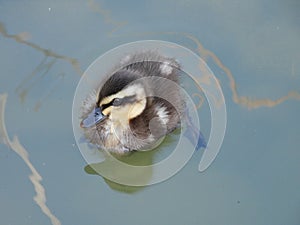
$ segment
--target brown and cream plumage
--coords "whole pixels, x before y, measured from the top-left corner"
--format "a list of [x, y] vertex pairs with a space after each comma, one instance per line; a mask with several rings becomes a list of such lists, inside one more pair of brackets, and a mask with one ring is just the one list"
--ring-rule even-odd
[[151, 148], [160, 138], [176, 129], [180, 123], [180, 118], [184, 110], [184, 101], [180, 92], [179, 79], [180, 66], [174, 59], [163, 56], [156, 52], [150, 52], [148, 51], [126, 56], [121, 61], [116, 70], [104, 80], [97, 91], [89, 96], [84, 104], [81, 126], [84, 130], [85, 136], [89, 142], [97, 145], [103, 150], [115, 153], [122, 154], [132, 151], [141, 151]]

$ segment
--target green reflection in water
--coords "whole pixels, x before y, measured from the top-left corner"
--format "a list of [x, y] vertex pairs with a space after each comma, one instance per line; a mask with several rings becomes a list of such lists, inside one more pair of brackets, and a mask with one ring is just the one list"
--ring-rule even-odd
[[84, 169], [86, 173], [94, 175], [98, 175], [102, 177], [111, 189], [121, 192], [128, 193], [134, 193], [143, 190], [147, 186], [130, 186], [117, 183], [105, 178], [101, 175], [104, 170], [104, 174], [107, 174], [111, 177], [125, 177], [126, 180], [135, 180], [131, 183], [147, 183], [147, 181], [151, 179], [153, 171], [149, 168], [145, 168], [141, 167], [151, 165], [160, 161], [167, 157], [175, 148], [180, 135], [180, 129], [176, 129], [175, 131], [170, 134], [166, 136], [162, 143], [158, 147], [154, 149], [149, 151], [139, 152], [133, 152], [126, 156], [122, 156], [114, 155], [115, 158], [124, 163], [134, 166], [140, 166], [141, 169], [137, 172], [137, 170], [132, 170], [128, 171], [120, 170], [120, 164], [117, 163], [109, 157], [104, 161], [100, 163], [87, 165]]

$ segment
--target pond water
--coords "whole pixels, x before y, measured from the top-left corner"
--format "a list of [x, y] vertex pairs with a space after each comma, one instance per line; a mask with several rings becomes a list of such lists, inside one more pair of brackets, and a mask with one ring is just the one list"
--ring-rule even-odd
[[[224, 1], [220, 0], [208, 1], [187, 0], [181, 1], [98, 1], [94, 0], [58, 1], [0, 1], [0, 115], [0, 224], [10, 225], [27, 224], [112, 224], [148, 225], [155, 224], [215, 224], [249, 224], [300, 225], [300, 193], [300, 125], [298, 116], [300, 112], [300, 32], [299, 19], [300, 2], [295, 0], [283, 1]], [[219, 153], [209, 168], [202, 172], [197, 169], [204, 150], [195, 151], [188, 163], [175, 175], [159, 184], [139, 187], [120, 185], [103, 178], [86, 162], [77, 145], [72, 126], [72, 105], [75, 91], [83, 73], [96, 58], [119, 45], [140, 40], [161, 40], [176, 43], [189, 49], [201, 57], [212, 71], [222, 89], [226, 103], [227, 117], [226, 133]], [[208, 106], [205, 100], [203, 105], [198, 109], [202, 132], [207, 139], [210, 133], [211, 120]], [[137, 164], [148, 164], [152, 161], [140, 152], [131, 159]], [[158, 149], [149, 155], [155, 154], [155, 160], [166, 158], [167, 153]], [[196, 90], [191, 95], [197, 105], [203, 95]], [[168, 149], [168, 141], [177, 137], [177, 132], [163, 144]]]

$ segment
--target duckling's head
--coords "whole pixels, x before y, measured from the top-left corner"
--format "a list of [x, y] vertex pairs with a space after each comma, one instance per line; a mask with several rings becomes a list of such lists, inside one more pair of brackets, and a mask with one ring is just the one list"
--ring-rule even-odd
[[[146, 84], [139, 80], [140, 76], [133, 71], [121, 70], [112, 75], [103, 85], [98, 95], [96, 102], [87, 115], [84, 115], [80, 126], [85, 129], [87, 138], [93, 143], [98, 145], [102, 148], [111, 152], [121, 153], [125, 153], [139, 148], [147, 142], [148, 135], [144, 134], [148, 132], [148, 126], [144, 131], [143, 139], [132, 127], [131, 122], [142, 114], [150, 100], [149, 97], [149, 91]], [[140, 124], [140, 126], [144, 126], [144, 124]]]
[[146, 107], [147, 99], [146, 91], [144, 85], [140, 82], [136, 82], [137, 76], [131, 72], [125, 71], [121, 71], [113, 75], [105, 84], [101, 90], [98, 99], [97, 106], [102, 112], [103, 118], [106, 117], [114, 123], [114, 126], [125, 128], [129, 125], [130, 120], [134, 119], [142, 113]]

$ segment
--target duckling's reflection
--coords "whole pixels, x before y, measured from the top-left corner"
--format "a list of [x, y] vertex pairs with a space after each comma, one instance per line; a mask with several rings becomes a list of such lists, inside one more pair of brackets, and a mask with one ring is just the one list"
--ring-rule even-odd
[[[180, 129], [176, 129], [172, 134], [167, 135], [160, 145], [151, 151], [133, 152], [125, 156], [114, 155], [115, 158], [109, 157], [101, 163], [89, 164], [84, 169], [86, 173], [93, 175], [97, 175], [101, 176], [111, 189], [121, 192], [131, 194], [138, 192], [147, 187], [145, 186], [131, 186], [117, 183], [111, 180], [119, 180], [120, 176], [124, 180], [133, 181], [129, 183], [139, 183], [144, 184], [148, 183], [152, 179], [153, 173], [152, 167], [148, 165], [152, 165], [163, 158], [170, 154], [172, 150], [177, 143], [180, 133]], [[115, 159], [132, 166], [138, 166], [141, 168], [138, 170], [124, 170], [124, 167], [117, 163]], [[108, 179], [101, 174], [107, 174], [111, 177]], [[147, 166], [149, 167], [142, 167]]]

